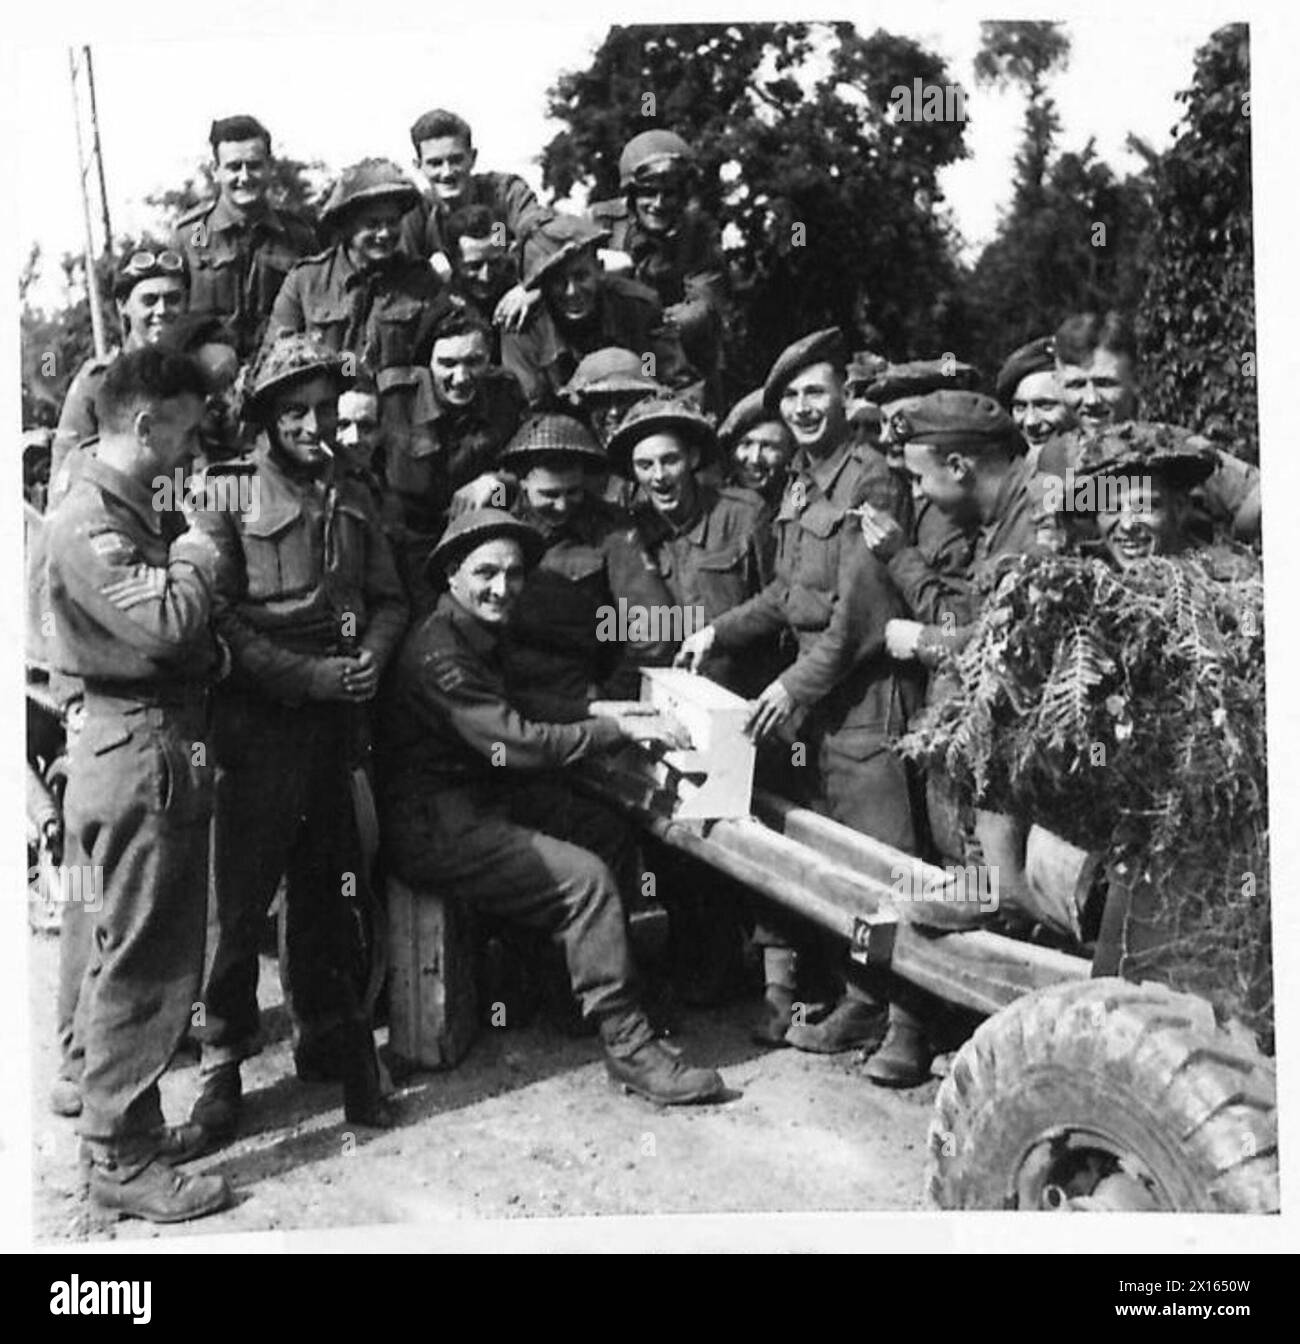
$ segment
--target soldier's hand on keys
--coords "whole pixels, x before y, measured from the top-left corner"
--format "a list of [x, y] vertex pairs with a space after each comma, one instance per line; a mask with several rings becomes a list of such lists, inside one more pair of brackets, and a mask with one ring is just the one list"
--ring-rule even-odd
[[343, 685], [351, 700], [364, 701], [373, 698], [378, 686], [378, 668], [369, 649], [362, 649], [356, 657], [350, 661], [350, 669], [343, 674]]
[[795, 711], [797, 705], [783, 683], [778, 679], [770, 683], [757, 698], [745, 727], [754, 742], [759, 742], [777, 730]]
[[521, 329], [541, 295], [540, 289], [527, 289], [521, 284], [516, 284], [500, 298], [493, 315], [493, 323], [505, 331], [517, 331]]
[[863, 537], [870, 550], [882, 561], [886, 561], [903, 548], [905, 540], [902, 530], [892, 516], [864, 501], [860, 507], [859, 514], [860, 525]]
[[917, 648], [924, 626], [918, 622], [894, 618], [887, 621], [885, 629], [885, 644], [887, 652], [894, 658], [908, 660], [916, 657]]
[[673, 667], [683, 667], [691, 671], [698, 671], [699, 664], [709, 655], [716, 638], [716, 631], [711, 624], [687, 637], [673, 660]]
[[619, 716], [618, 721], [625, 735], [642, 745], [661, 745], [669, 749], [682, 750], [687, 749], [692, 745], [689, 733], [677, 720], [660, 714]]
[[328, 656], [318, 660], [312, 676], [308, 698], [318, 701], [350, 701], [355, 699], [350, 689], [350, 675], [356, 670], [356, 659], [346, 656]]

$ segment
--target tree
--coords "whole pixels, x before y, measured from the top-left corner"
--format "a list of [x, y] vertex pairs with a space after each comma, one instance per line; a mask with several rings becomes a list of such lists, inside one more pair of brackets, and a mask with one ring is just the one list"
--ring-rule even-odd
[[1177, 141], [1156, 163], [1154, 199], [1156, 220], [1151, 239], [1147, 282], [1136, 325], [1143, 375], [1144, 409], [1149, 416], [1180, 422], [1223, 440], [1249, 461], [1258, 461], [1258, 410], [1255, 380], [1256, 332], [1255, 325], [1248, 28], [1242, 23], [1218, 29], [1197, 53], [1192, 87], [1178, 94], [1185, 108]]
[[[28, 295], [42, 261], [39, 244], [33, 245], [19, 280], [23, 425], [28, 426], [56, 422], [67, 388], [80, 365], [93, 354], [91, 318], [82, 280], [83, 260], [79, 255], [65, 254], [60, 263], [69, 292], [77, 295], [63, 307], [48, 313], [29, 304]], [[113, 255], [122, 257], [141, 247], [153, 247], [168, 237], [179, 216], [201, 202], [213, 199], [216, 191], [210, 161], [203, 161], [180, 187], [163, 190], [145, 198], [158, 213], [158, 226], [142, 239], [117, 238]], [[276, 207], [300, 214], [315, 226], [319, 224], [319, 208], [329, 171], [323, 163], [276, 157], [269, 197]], [[113, 297], [114, 260], [107, 254], [96, 259], [95, 270], [110, 344], [121, 339]]]
[[1016, 159], [1017, 178], [1013, 208], [1032, 208], [1038, 198], [1059, 122], [1054, 102], [1047, 94], [1046, 76], [1055, 70], [1068, 67], [1070, 40], [1057, 23], [1034, 21], [990, 21], [981, 24], [981, 47], [973, 62], [977, 84], [1024, 86], [1027, 96], [1025, 136]]
[[1057, 24], [1041, 22], [990, 22], [982, 25], [982, 45], [974, 64], [978, 83], [1023, 86], [1027, 98], [1022, 142], [1016, 156], [1012, 198], [1000, 221], [997, 235], [985, 248], [970, 274], [966, 295], [971, 321], [971, 352], [991, 373], [1014, 347], [1052, 331], [1070, 312], [1115, 308], [1132, 310], [1141, 294], [1142, 274], [1139, 262], [1150, 218], [1147, 183], [1141, 175], [1120, 178], [1097, 157], [1092, 139], [1079, 151], [1053, 156], [1060, 121], [1048, 90], [1048, 76], [1069, 63], [1069, 37]]
[[963, 120], [897, 120], [891, 113], [891, 97], [899, 87], [951, 85], [943, 61], [910, 40], [880, 31], [864, 38], [849, 23], [613, 26], [586, 71], [564, 73], [549, 94], [549, 114], [567, 124], [542, 153], [544, 183], [560, 196], [583, 184], [595, 199], [618, 195], [617, 159], [626, 140], [649, 127], [676, 130], [699, 155], [699, 203], [721, 223], [732, 269], [734, 312], [728, 326], [728, 366], [735, 393], [759, 382], [783, 345], [818, 326], [839, 325], [856, 337], [868, 321], [881, 331], [892, 355], [936, 354], [950, 348], [961, 321], [951, 232], [937, 180], [939, 168], [965, 155]]

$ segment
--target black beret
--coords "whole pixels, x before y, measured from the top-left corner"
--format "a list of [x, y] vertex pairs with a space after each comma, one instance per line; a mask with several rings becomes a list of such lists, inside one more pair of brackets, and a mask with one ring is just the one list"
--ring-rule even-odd
[[805, 368], [818, 363], [829, 362], [842, 372], [847, 356], [844, 338], [839, 328], [828, 328], [804, 336], [787, 347], [775, 361], [763, 387], [763, 405], [770, 414], [778, 414], [781, 394], [793, 377]]
[[899, 442], [913, 441], [941, 445], [973, 438], [992, 440], [1002, 439], [1013, 440], [1016, 434], [1015, 425], [1007, 411], [994, 399], [982, 393], [960, 390], [945, 390], [908, 400], [890, 416], [891, 432]]
[[1005, 406], [1009, 406], [1020, 381], [1027, 376], [1055, 368], [1055, 339], [1047, 335], [1023, 345], [1009, 356], [998, 373], [995, 384], [995, 395]]

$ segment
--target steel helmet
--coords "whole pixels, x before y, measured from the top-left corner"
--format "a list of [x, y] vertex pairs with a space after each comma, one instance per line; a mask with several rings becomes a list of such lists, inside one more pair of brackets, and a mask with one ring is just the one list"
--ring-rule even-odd
[[695, 153], [677, 133], [661, 130], [649, 130], [636, 135], [624, 147], [619, 160], [620, 187], [624, 190], [667, 174], [683, 174], [695, 165]]

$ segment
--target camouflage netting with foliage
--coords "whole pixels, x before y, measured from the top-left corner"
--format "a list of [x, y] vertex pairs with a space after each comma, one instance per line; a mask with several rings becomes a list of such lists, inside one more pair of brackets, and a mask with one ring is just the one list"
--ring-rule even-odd
[[906, 754], [948, 775], [970, 802], [1037, 822], [1083, 848], [1105, 850], [1107, 881], [1137, 897], [1156, 892], [1154, 916], [1172, 936], [1157, 959], [1130, 958], [1124, 972], [1201, 994], [1268, 1041], [1272, 1032], [1264, 694], [1263, 583], [1258, 567], [1246, 557], [1215, 550], [1151, 559], [1120, 572], [1095, 559], [1062, 556], [1008, 561], [985, 605], [974, 636], [954, 662], [955, 692], [931, 708], [900, 746]]

